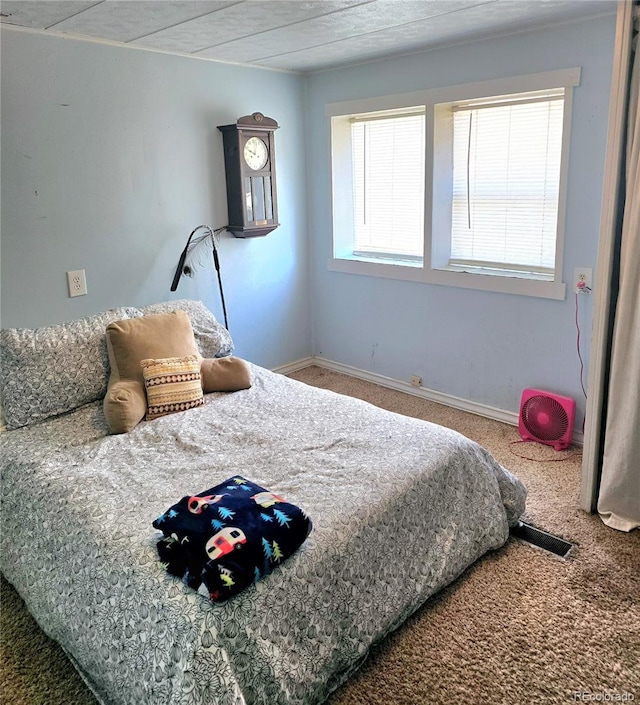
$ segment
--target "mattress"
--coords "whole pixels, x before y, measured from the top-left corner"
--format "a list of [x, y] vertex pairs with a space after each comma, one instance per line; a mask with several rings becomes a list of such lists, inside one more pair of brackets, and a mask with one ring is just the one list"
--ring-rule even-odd
[[[165, 705], [315, 705], [324, 701], [364, 660], [370, 648], [487, 551], [501, 547], [524, 508], [525, 488], [480, 446], [452, 430], [404, 416], [252, 366], [253, 387], [236, 393], [207, 395], [203, 407], [145, 422], [126, 435], [109, 436], [99, 401], [39, 424], [2, 434], [2, 499], [0, 567], [47, 635], [61, 644], [101, 703], [112, 705], [155, 703]], [[195, 494], [238, 474], [299, 506], [313, 521], [313, 530], [299, 550], [271, 573], [228, 601], [216, 604], [166, 572], [158, 559], [153, 521], [181, 497]]]

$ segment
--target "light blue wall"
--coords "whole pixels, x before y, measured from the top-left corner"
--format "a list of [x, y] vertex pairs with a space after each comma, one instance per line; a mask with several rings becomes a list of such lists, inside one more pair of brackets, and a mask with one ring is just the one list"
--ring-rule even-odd
[[[202, 222], [216, 227], [227, 223], [221, 133], [215, 128], [257, 110], [275, 118], [281, 126], [276, 134], [280, 227], [265, 238], [241, 240], [224, 233], [219, 246], [230, 326], [238, 354], [270, 368], [311, 354], [304, 148], [301, 115], [303, 107], [303, 79], [298, 76], [8, 30], [2, 30], [2, 327], [35, 327], [73, 319], [114, 306], [144, 304], [176, 297], [201, 298], [222, 321], [217, 286], [208, 259], [193, 279], [183, 279], [175, 295], [168, 292], [177, 260], [190, 231]], [[72, 299], [68, 297], [65, 271], [85, 268], [89, 295]]]
[[[579, 404], [579, 424], [584, 410], [576, 348], [575, 299], [571, 292], [563, 302], [332, 272], [327, 269], [331, 237], [329, 131], [324, 104], [571, 67], [582, 67], [581, 85], [574, 92], [563, 280], [570, 282], [576, 266], [593, 267], [595, 273], [615, 24], [614, 14], [603, 18], [427, 52], [399, 58], [314, 74], [308, 81], [306, 97], [309, 135], [313, 135], [308, 148], [310, 226], [314, 237], [312, 274], [313, 282], [314, 353], [335, 361], [406, 382], [412, 374], [421, 375], [425, 387], [482, 404], [516, 412], [523, 388], [535, 386], [574, 397]], [[588, 364], [593, 299], [583, 295], [580, 300], [583, 356]]]
[[[2, 326], [32, 327], [72, 319], [116, 305], [139, 305], [170, 298], [169, 285], [178, 256], [190, 230], [199, 224], [224, 225], [226, 209], [221, 142], [216, 126], [257, 110], [276, 118], [282, 127], [276, 134], [281, 227], [265, 238], [238, 240], [223, 234], [220, 247], [230, 324], [238, 354], [269, 368], [314, 354], [402, 381], [419, 374], [428, 388], [501, 409], [516, 411], [523, 387], [537, 386], [573, 396], [584, 410], [576, 348], [574, 295], [561, 302], [329, 272], [330, 226], [329, 132], [324, 112], [326, 103], [577, 66], [582, 68], [582, 84], [575, 89], [564, 270], [568, 282], [576, 265], [595, 269], [615, 20], [613, 16], [326, 72], [304, 77], [11, 31], [2, 30]], [[175, 296], [201, 298], [221, 318], [217, 289], [208, 262], [192, 280], [183, 279]], [[67, 295], [65, 271], [83, 268], [87, 271], [89, 296], [71, 299]], [[581, 297], [582, 354], [588, 364], [593, 300]]]

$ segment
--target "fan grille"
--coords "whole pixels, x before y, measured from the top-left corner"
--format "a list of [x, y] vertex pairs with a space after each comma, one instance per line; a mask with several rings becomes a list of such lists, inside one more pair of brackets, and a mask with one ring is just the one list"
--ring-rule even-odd
[[537, 395], [526, 400], [522, 408], [521, 414], [524, 426], [529, 433], [542, 440], [551, 441], [561, 439], [568, 430], [569, 420], [566, 410], [557, 400], [550, 396]]

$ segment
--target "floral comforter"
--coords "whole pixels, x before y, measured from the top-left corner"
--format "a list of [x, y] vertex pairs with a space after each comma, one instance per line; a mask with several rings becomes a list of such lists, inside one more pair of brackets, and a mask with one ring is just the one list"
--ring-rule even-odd
[[[62, 417], [0, 435], [3, 489], [0, 542], [0, 569], [16, 588], [45, 632], [62, 645], [101, 703], [112, 705], [314, 705], [321, 702], [359, 666], [371, 645], [396, 627], [426, 600], [487, 551], [501, 546], [524, 508], [525, 488], [481, 447], [453, 431], [422, 421], [385, 411], [361, 401], [309, 386], [252, 366], [253, 387], [236, 393], [207, 395], [205, 406], [141, 424], [129, 434], [108, 437], [100, 403], [90, 404]], [[166, 572], [158, 559], [156, 544], [161, 535], [151, 523], [179, 497], [196, 493], [238, 474], [299, 506], [313, 521], [313, 531], [299, 549], [275, 570], [226, 602], [214, 603]]]

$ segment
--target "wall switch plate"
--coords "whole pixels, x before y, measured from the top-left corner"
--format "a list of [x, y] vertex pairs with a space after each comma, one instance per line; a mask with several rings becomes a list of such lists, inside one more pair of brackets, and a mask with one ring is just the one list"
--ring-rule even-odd
[[76, 270], [72, 271], [68, 271], [67, 276], [69, 292], [70, 297], [82, 296], [87, 294], [87, 290], [85, 274], [85, 270]]
[[574, 269], [573, 289], [574, 293], [590, 294], [592, 291], [592, 269], [590, 268], [578, 267]]

